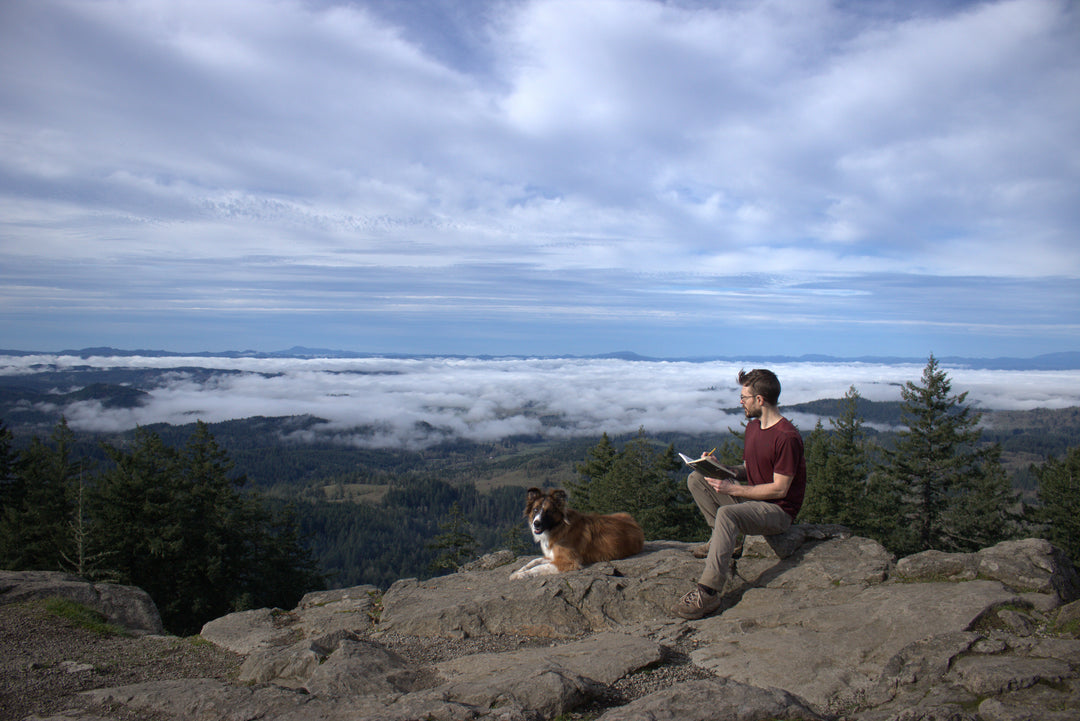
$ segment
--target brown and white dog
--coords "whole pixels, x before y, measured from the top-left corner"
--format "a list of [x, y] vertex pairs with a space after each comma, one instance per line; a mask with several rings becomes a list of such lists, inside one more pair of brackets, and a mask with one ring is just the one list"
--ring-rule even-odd
[[550, 575], [581, 568], [592, 563], [621, 559], [637, 554], [643, 549], [644, 539], [642, 530], [629, 514], [621, 513], [606, 515], [580, 513], [567, 507], [567, 494], [562, 490], [551, 490], [545, 493], [536, 487], [527, 490], [526, 516], [535, 540], [540, 544], [543, 556], [532, 561], [513, 573], [509, 578], [516, 579], [542, 575]]

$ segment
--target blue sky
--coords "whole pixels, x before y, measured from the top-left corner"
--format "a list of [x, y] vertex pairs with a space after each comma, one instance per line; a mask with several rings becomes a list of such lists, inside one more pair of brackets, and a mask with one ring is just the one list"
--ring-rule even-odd
[[312, 1], [36, 0], [0, 4], [0, 347], [49, 351], [100, 345], [185, 351], [314, 347], [389, 353], [590, 354], [621, 350], [662, 357], [763, 354], [1030, 356], [1080, 347], [1080, 10], [1069, 0], [986, 2], [710, 2], [703, 0]]

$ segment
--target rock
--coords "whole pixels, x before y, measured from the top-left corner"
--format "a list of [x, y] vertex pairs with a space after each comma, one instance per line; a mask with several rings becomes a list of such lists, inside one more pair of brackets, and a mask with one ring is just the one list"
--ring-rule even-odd
[[1056, 594], [1060, 603], [1066, 603], [1080, 599], [1080, 579], [1074, 566], [1061, 551], [1042, 539], [1027, 539], [1015, 541], [1007, 541], [974, 553], [948, 553], [930, 550], [897, 561], [896, 572], [900, 577], [913, 581], [949, 580], [964, 581], [978, 577], [996, 580], [1019, 592], [1027, 591], [1042, 594]]
[[972, 655], [957, 659], [948, 676], [976, 696], [982, 697], [1002, 694], [1010, 691], [1027, 688], [1039, 683], [1053, 685], [1072, 675], [1069, 664], [1055, 659], [1018, 657], [1010, 655]]
[[136, 587], [102, 583], [92, 583], [72, 574], [46, 571], [0, 571], [0, 604], [13, 603], [55, 597], [67, 599], [95, 610], [104, 615], [108, 622], [135, 634], [163, 634], [164, 630], [157, 607], [146, 592]]
[[896, 565], [896, 573], [902, 578], [913, 581], [932, 581], [936, 580], [965, 581], [974, 580], [978, 574], [979, 560], [975, 554], [957, 553], [950, 553], [934, 550], [928, 550], [899, 560]]
[[1061, 684], [1059, 688], [1051, 688], [1042, 684], [999, 696], [986, 698], [977, 707], [979, 721], [1075, 721], [1078, 717], [1077, 710], [1080, 706], [1080, 684], [1074, 678]]
[[341, 698], [356, 695], [386, 696], [410, 692], [419, 688], [419, 673], [400, 656], [375, 644], [361, 640], [344, 638], [332, 652], [314, 668], [304, 687], [309, 694], [324, 698]]
[[722, 615], [699, 622], [698, 636], [703, 646], [691, 655], [693, 661], [719, 675], [743, 682], [783, 688], [822, 708], [848, 704], [872, 688], [888, 660], [906, 646], [928, 636], [964, 630], [989, 607], [1015, 598], [1013, 594], [996, 582], [976, 581], [966, 584], [907, 584], [884, 586], [841, 586], [793, 593], [785, 588], [751, 589], [739, 604]]
[[280, 609], [258, 609], [248, 611], [236, 612], [204, 624], [200, 634], [205, 639], [217, 645], [240, 654], [249, 654], [258, 649], [281, 646], [301, 638], [302, 634], [292, 629], [288, 623], [281, 621], [288, 618], [288, 614]]
[[823, 718], [794, 696], [779, 689], [758, 687], [720, 678], [707, 680], [685, 682], [607, 712], [600, 717], [600, 721], [637, 721], [644, 718], [653, 721], [711, 721], [715, 719], [729, 719], [733, 721], [767, 721], [775, 719], [816, 721]]
[[516, 560], [516, 556], [510, 550], [504, 549], [482, 556], [481, 558], [463, 565], [461, 571], [478, 571], [489, 570], [510, 564]]
[[789, 557], [809, 539], [819, 541], [823, 540], [848, 538], [852, 535], [849, 529], [843, 526], [831, 524], [793, 524], [786, 532], [767, 536], [747, 536], [744, 540], [743, 557], [753, 556], [784, 559]]
[[557, 638], [566, 638], [668, 616], [668, 606], [688, 589], [700, 572], [702, 562], [691, 557], [692, 543], [652, 542], [639, 554], [627, 559], [590, 566], [577, 572], [509, 581], [509, 573], [527, 561], [523, 558], [510, 565], [489, 571], [457, 573], [425, 581], [407, 579], [394, 583], [384, 596], [380, 627], [388, 631], [424, 636], [472, 637], [489, 634], [518, 634]]
[[479, 679], [520, 669], [527, 675], [530, 668], [535, 667], [537, 656], [543, 656], [547, 663], [556, 665], [576, 675], [589, 678], [599, 683], [611, 684], [632, 671], [658, 662], [662, 656], [659, 645], [649, 640], [620, 633], [604, 632], [579, 641], [551, 648], [542, 652], [533, 649], [502, 653], [475, 655], [437, 664], [440, 674], [449, 679], [468, 677]]
[[1080, 601], [1074, 601], [1061, 607], [1056, 614], [1054, 621], [1054, 627], [1056, 632], [1070, 635], [1074, 637], [1080, 637]]
[[270, 683], [289, 688], [301, 688], [319, 666], [333, 650], [325, 648], [319, 641], [305, 640], [282, 647], [265, 646], [253, 650], [242, 665], [237, 679], [244, 683]]
[[379, 617], [381, 592], [374, 586], [365, 585], [356, 587], [309, 593], [302, 598], [296, 610], [300, 623], [298, 630], [306, 637], [331, 635], [343, 631], [351, 631], [368, 628]]
[[1014, 589], [1032, 591], [1045, 594], [1056, 593], [1061, 602], [1066, 603], [1080, 599], [1080, 578], [1075, 567], [1061, 551], [1044, 539], [1026, 539], [1004, 542], [977, 552], [979, 575], [997, 580]]
[[[702, 567], [688, 543], [652, 542], [637, 556], [560, 575], [510, 581], [508, 574], [529, 560], [496, 553], [451, 575], [426, 580], [402, 579], [381, 595], [372, 586], [310, 594], [292, 611], [269, 609], [232, 614], [205, 625], [203, 637], [247, 656], [237, 685], [201, 680], [161, 682], [87, 693], [87, 713], [108, 704], [135, 715], [159, 713], [180, 719], [257, 718], [267, 721], [316, 721], [432, 719], [438, 721], [539, 721], [609, 703], [627, 683], [679, 659], [693, 664], [698, 680], [682, 678], [603, 712], [602, 719], [793, 719], [1001, 721], [1075, 718], [1080, 704], [1080, 639], [1048, 636], [1056, 629], [1075, 629], [1080, 611], [1061, 602], [1070, 596], [1076, 569], [1054, 548], [1036, 539], [1003, 544], [972, 554], [925, 553], [897, 560], [875, 541], [853, 536], [843, 528], [801, 525], [777, 538], [750, 537], [726, 587], [723, 612], [694, 622], [671, 617], [667, 607], [694, 583]], [[426, 644], [439, 649], [473, 648], [469, 653], [425, 657]], [[411, 638], [400, 655], [389, 646]], [[532, 639], [517, 646], [497, 639]]]

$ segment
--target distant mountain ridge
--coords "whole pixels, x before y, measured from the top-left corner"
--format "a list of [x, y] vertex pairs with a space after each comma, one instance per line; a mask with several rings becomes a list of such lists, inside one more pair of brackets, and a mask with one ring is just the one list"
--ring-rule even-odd
[[[95, 356], [139, 357], [274, 358], [455, 358], [459, 359], [472, 358], [483, 360], [529, 358], [606, 359], [647, 362], [679, 361], [683, 362], [790, 363], [861, 363], [890, 365], [903, 363], [924, 364], [927, 357], [881, 356], [834, 356], [818, 354], [806, 354], [798, 356], [775, 355], [665, 357], [643, 356], [631, 351], [623, 351], [583, 356], [568, 354], [541, 356], [530, 354], [437, 354], [377, 353], [294, 346], [288, 349], [277, 351], [258, 351], [254, 350], [181, 352], [146, 349], [127, 350], [108, 347], [93, 347], [55, 351], [33, 351], [0, 349], [0, 355], [20, 357], [34, 355], [65, 355], [86, 358]], [[937, 357], [938, 362], [944, 366], [991, 370], [1080, 370], [1080, 351], [1066, 351], [1038, 355], [1026, 358], [1013, 357], [976, 358], [956, 356]]]

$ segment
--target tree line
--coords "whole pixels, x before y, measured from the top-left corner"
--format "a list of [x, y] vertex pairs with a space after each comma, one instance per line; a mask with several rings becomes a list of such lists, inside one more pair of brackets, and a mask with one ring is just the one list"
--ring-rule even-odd
[[305, 591], [322, 587], [322, 579], [288, 509], [272, 512], [257, 494], [243, 492], [245, 477], [233, 475], [231, 462], [215, 442], [206, 425], [200, 422], [182, 448], [166, 445], [157, 434], [141, 428], [128, 448], [102, 444], [109, 462], [101, 469], [73, 455], [74, 434], [62, 420], [47, 442], [35, 437], [27, 448], [15, 452], [8, 429], [0, 422], [0, 567], [16, 570], [65, 570], [87, 579], [140, 586], [154, 599], [166, 628], [177, 634], [196, 633], [206, 621], [237, 610], [264, 607], [293, 607]]

